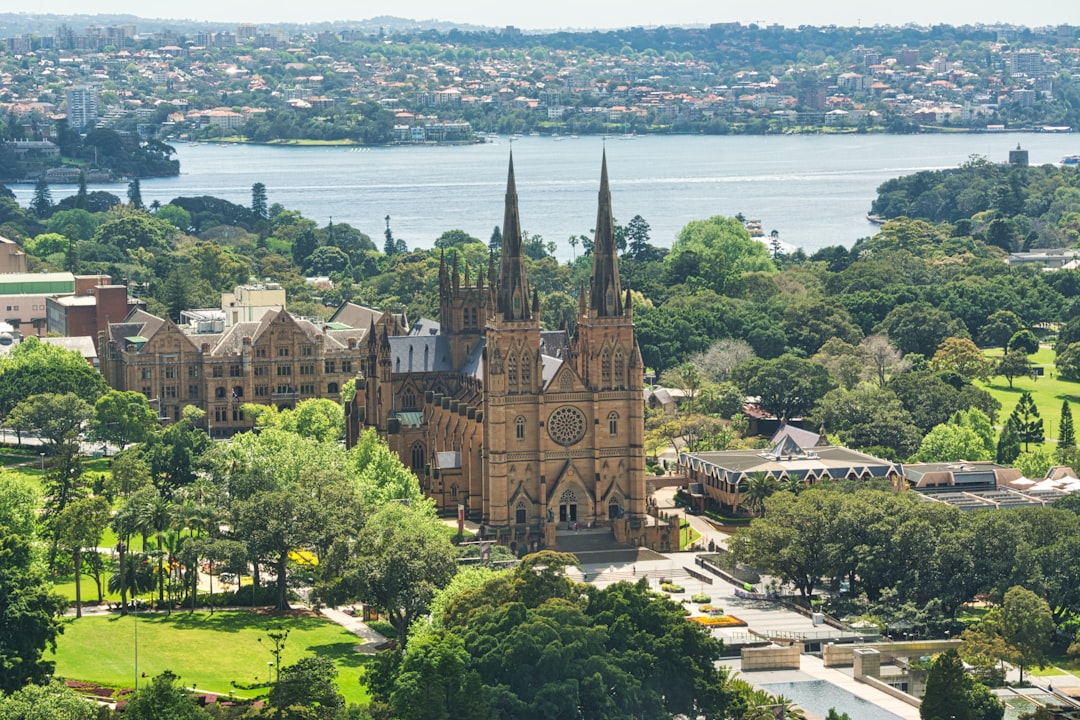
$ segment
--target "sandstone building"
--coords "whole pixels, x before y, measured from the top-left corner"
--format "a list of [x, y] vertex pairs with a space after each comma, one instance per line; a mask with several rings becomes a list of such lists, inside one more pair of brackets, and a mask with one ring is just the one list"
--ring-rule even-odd
[[370, 325], [356, 398], [347, 408], [348, 442], [353, 443], [364, 428], [375, 428], [421, 480], [422, 487], [446, 514], [461, 508], [481, 525], [483, 534], [520, 549], [556, 544], [556, 531], [574, 527], [610, 526], [619, 542], [660, 547], [671, 544], [667, 527], [650, 526], [646, 513], [642, 362], [634, 331], [631, 295], [620, 288], [606, 156], [602, 165], [590, 286], [581, 290], [574, 332], [541, 330], [541, 298], [530, 289], [524, 257], [513, 163], [511, 156], [498, 265], [492, 259], [486, 278], [482, 270], [475, 279], [444, 262], [440, 270], [440, 321], [419, 321], [410, 331], [388, 313]]

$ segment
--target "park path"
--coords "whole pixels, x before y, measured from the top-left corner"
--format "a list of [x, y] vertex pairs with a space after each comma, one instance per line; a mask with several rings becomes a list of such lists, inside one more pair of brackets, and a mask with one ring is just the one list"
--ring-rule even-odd
[[356, 635], [364, 641], [355, 648], [359, 652], [372, 655], [378, 646], [387, 642], [387, 638], [371, 628], [362, 620], [336, 608], [322, 608], [319, 612], [324, 617], [341, 626]]

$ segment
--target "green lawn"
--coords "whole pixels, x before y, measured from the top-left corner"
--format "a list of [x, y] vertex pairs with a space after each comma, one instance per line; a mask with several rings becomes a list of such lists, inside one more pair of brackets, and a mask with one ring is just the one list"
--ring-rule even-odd
[[[1054, 366], [1055, 354], [1051, 347], [1041, 346], [1037, 354], [1029, 356], [1033, 363], [1044, 368], [1044, 376], [1036, 379], [1028, 377], [1015, 378], [1011, 390], [1004, 377], [993, 377], [990, 384], [981, 384], [990, 394], [1002, 404], [1002, 409], [997, 419], [997, 425], [1001, 425], [1013, 410], [1023, 392], [1030, 392], [1037, 408], [1044, 422], [1044, 432], [1047, 438], [1057, 439], [1062, 402], [1067, 399], [1073, 407], [1074, 421], [1080, 411], [1080, 383], [1065, 381], [1060, 379]], [[1001, 355], [1001, 349], [986, 352], [987, 357], [996, 357]], [[1053, 443], [1048, 443], [1046, 447], [1052, 450], [1057, 446]]]
[[1080, 676], [1080, 658], [1071, 657], [1066, 655], [1052, 655], [1049, 659], [1051, 664], [1041, 669], [1033, 667], [1031, 668], [1025, 668], [1025, 673], [1035, 676], [1048, 676], [1064, 674], [1071, 674], [1075, 676]]
[[[214, 614], [175, 612], [170, 616], [158, 613], [136, 616], [96, 616], [65, 620], [64, 633], [59, 637], [56, 655], [56, 674], [64, 678], [92, 682], [115, 688], [133, 687], [135, 675], [135, 631], [138, 627], [138, 674], [153, 677], [168, 669], [180, 675], [185, 686], [227, 695], [231, 689], [240, 697], [252, 697], [266, 693], [268, 662], [273, 660], [272, 643], [265, 633], [284, 626], [290, 630], [281, 659], [285, 667], [309, 654], [331, 657], [339, 671], [338, 686], [348, 703], [367, 703], [367, 689], [358, 682], [360, 668], [371, 659], [352, 650], [362, 640], [336, 624], [315, 617], [277, 618], [240, 611], [227, 611]], [[234, 681], [243, 687], [233, 687]]]

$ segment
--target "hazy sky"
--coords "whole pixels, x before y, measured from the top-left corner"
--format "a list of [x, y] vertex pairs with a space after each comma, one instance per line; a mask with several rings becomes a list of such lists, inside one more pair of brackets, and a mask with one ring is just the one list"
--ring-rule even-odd
[[878, 24], [951, 24], [1005, 22], [1033, 26], [1080, 23], [1080, 12], [1071, 0], [951, 0], [913, 0], [885, 2], [881, 0], [835, 0], [831, 2], [809, 2], [805, 0], [775, 0], [765, 3], [700, 0], [677, 0], [671, 3], [654, 0], [525, 0], [493, 2], [489, 0], [412, 0], [408, 2], [385, 0], [318, 0], [314, 2], [275, 0], [187, 0], [170, 3], [149, 3], [139, 0], [24, 0], [17, 9], [25, 13], [129, 13], [145, 17], [177, 17], [228, 22], [304, 22], [330, 20], [361, 20], [385, 14], [421, 20], [432, 19], [497, 26], [511, 24], [527, 29], [626, 27], [632, 25], [677, 25], [735, 21], [784, 24], [791, 27], [803, 24], [869, 25]]

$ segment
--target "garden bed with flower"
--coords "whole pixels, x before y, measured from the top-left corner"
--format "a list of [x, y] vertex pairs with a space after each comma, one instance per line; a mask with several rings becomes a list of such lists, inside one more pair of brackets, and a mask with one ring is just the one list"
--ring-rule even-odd
[[688, 618], [691, 622], [694, 622], [709, 628], [746, 627], [749, 624], [739, 618], [729, 615], [711, 615], [692, 616]]

